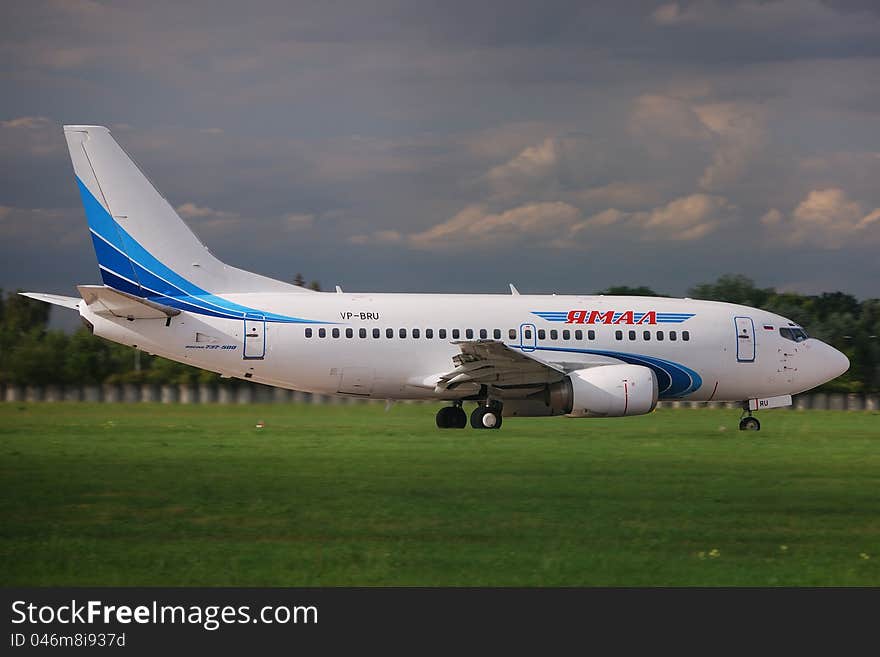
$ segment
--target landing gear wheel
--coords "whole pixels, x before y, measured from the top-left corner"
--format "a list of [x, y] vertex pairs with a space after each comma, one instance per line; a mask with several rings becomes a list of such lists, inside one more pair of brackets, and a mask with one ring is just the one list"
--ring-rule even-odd
[[471, 428], [480, 429], [500, 429], [502, 422], [502, 416], [500, 408], [484, 406], [479, 406], [471, 413], [470, 420]]
[[467, 420], [467, 416], [460, 406], [441, 407], [436, 416], [436, 423], [438, 428], [445, 429], [449, 428], [458, 429], [466, 428]]
[[757, 418], [750, 416], [744, 418], [740, 421], [739, 428], [742, 431], [760, 431], [760, 423]]

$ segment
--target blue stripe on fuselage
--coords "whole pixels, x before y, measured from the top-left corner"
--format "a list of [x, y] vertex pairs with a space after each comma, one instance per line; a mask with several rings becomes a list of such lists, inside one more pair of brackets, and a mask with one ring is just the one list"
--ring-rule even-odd
[[[529, 351], [535, 350], [557, 352], [579, 353], [606, 356], [620, 360], [629, 364], [641, 365], [651, 368], [657, 376], [659, 395], [660, 399], [672, 399], [682, 397], [698, 390], [702, 385], [702, 379], [697, 372], [681, 364], [650, 356], [620, 352], [591, 349], [585, 349], [545, 346], [540, 345], [535, 347], [529, 346], [525, 349]], [[520, 345], [509, 345], [518, 349]]]

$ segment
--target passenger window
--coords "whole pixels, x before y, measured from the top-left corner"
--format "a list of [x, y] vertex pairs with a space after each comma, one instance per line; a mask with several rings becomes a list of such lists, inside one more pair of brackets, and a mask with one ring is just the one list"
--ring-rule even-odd
[[433, 337], [433, 329], [427, 328], [429, 329], [425, 329], [425, 338], [428, 339], [432, 339]]
[[538, 337], [538, 339], [543, 340], [547, 339], [546, 338], [546, 331], [543, 329], [539, 329], [537, 333]]
[[394, 330], [391, 328], [387, 328], [386, 331], [386, 338], [391, 340], [394, 336]]
[[362, 339], [367, 337], [367, 332], [365, 328], [360, 328], [359, 331], [359, 337], [362, 338]]
[[672, 341], [676, 341], [677, 339], [677, 335], [676, 331], [670, 331], [669, 334], [669, 340]]
[[563, 340], [570, 340], [571, 334], [570, 335], [570, 330], [563, 330], [562, 332], [562, 336]]
[[516, 340], [517, 334], [516, 330], [514, 329], [509, 329], [508, 333], [509, 339], [510, 340]]
[[493, 339], [500, 340], [502, 335], [502, 331], [499, 329], [494, 329], [493, 332]]
[[438, 332], [438, 337], [441, 339], [446, 339], [447, 337], [447, 330], [445, 329], [439, 329]]
[[335, 338], [339, 338], [340, 336], [340, 330], [337, 328], [333, 328], [332, 331], [332, 337]]
[[651, 332], [647, 330], [643, 331], [643, 339], [646, 341], [650, 341], [651, 337]]
[[318, 331], [318, 337], [321, 338], [326, 338], [326, 329], [324, 328], [320, 328]]
[[420, 329], [416, 328], [412, 330], [412, 338], [416, 339], [420, 338]]
[[689, 331], [683, 331], [682, 334], [682, 340], [685, 341], [689, 341], [690, 337]]
[[401, 338], [402, 339], [407, 337], [407, 331], [405, 328], [401, 328], [400, 330], [399, 328], [399, 338]]
[[372, 335], [374, 339], [376, 339], [380, 338], [381, 334], [380, 329], [376, 328], [375, 327], [372, 331]]
[[306, 328], [305, 331], [305, 337], [307, 338], [311, 338], [313, 334], [313, 329], [311, 328]]
[[458, 329], [453, 329], [452, 332], [452, 339], [456, 340], [460, 339], [460, 330]]
[[353, 338], [353, 329], [351, 328], [346, 328], [345, 332], [346, 338]]
[[664, 337], [663, 331], [657, 331], [657, 332], [656, 336], [658, 341], [663, 341]]
[[630, 330], [628, 333], [629, 340], [636, 340], [636, 331], [634, 330]]
[[479, 333], [480, 339], [485, 339], [488, 337], [487, 330], [485, 329], [480, 329]]
[[473, 339], [474, 334], [473, 329], [466, 329], [465, 332], [466, 339]]
[[596, 334], [595, 330], [589, 330], [588, 333], [588, 339], [591, 340], [591, 341], [596, 339]]
[[558, 340], [558, 331], [554, 329], [553, 329], [551, 330], [550, 331], [550, 339], [553, 340]]
[[531, 329], [525, 329], [524, 334], [525, 339], [530, 340], [532, 339], [532, 333]]
[[583, 340], [583, 331], [579, 329], [575, 331], [575, 340], [579, 341]]
[[623, 332], [620, 330], [616, 330], [615, 333], [615, 339], [618, 340], [622, 340], [623, 338]]

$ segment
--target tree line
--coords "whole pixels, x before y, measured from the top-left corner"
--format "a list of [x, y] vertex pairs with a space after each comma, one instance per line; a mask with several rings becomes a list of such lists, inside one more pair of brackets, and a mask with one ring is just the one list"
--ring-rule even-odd
[[[12, 293], [3, 294], [0, 289], [0, 383], [17, 384], [183, 383], [187, 384], [220, 382], [219, 375], [138, 351], [95, 337], [84, 326], [71, 334], [48, 328], [50, 305]], [[852, 366], [844, 376], [824, 386], [824, 390], [846, 392], [879, 392], [880, 385], [880, 299], [859, 300], [851, 295], [840, 292], [806, 295], [758, 287], [749, 278], [739, 275], [724, 275], [714, 282], [696, 285], [687, 292], [690, 298], [731, 302], [768, 310], [789, 318], [804, 327], [810, 335], [833, 345], [849, 357]], [[615, 286], [598, 292], [611, 295], [665, 296], [648, 287]], [[304, 278], [298, 274], [295, 283], [305, 286]], [[315, 280], [308, 285], [313, 289], [321, 289]]]

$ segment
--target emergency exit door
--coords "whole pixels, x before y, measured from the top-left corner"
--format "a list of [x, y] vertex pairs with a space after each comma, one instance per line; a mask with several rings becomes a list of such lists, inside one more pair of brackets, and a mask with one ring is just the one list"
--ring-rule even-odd
[[755, 334], [753, 320], [749, 317], [735, 317], [737, 348], [737, 362], [754, 362], [755, 358]]
[[252, 314], [247, 314], [244, 320], [244, 332], [243, 359], [262, 359], [265, 357], [266, 345], [266, 324], [265, 319], [262, 315]]

